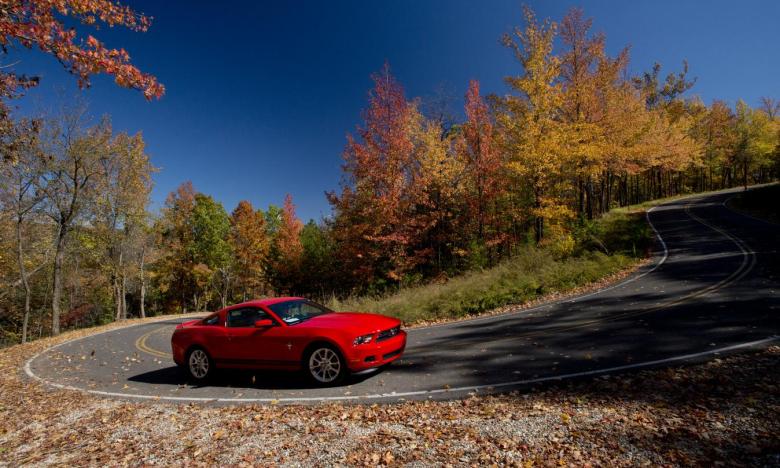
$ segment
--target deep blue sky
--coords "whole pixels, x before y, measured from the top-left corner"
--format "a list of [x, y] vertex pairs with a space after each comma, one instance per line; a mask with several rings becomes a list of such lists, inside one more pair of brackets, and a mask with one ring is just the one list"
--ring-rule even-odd
[[[116, 130], [142, 131], [154, 164], [162, 169], [155, 177], [154, 202], [158, 207], [170, 191], [187, 179], [200, 191], [213, 195], [230, 211], [243, 198], [260, 207], [281, 203], [286, 192], [292, 193], [302, 219], [318, 218], [331, 212], [322, 192], [338, 188], [344, 136], [358, 125], [371, 83], [368, 76], [387, 60], [410, 97], [430, 95], [443, 82], [456, 93], [459, 108], [469, 79], [481, 80], [483, 92], [505, 93], [502, 76], [519, 73], [510, 52], [498, 44], [499, 36], [521, 22], [521, 1], [309, 1], [165, 1], [125, 2], [155, 19], [150, 31], [142, 35], [112, 28], [94, 33], [110, 46], [124, 47], [142, 70], [155, 74], [168, 89], [161, 101], [146, 102], [139, 93], [115, 87], [110, 78], [98, 77], [84, 94], [94, 115], [111, 114]], [[581, 6], [594, 20], [594, 29], [606, 32], [609, 53], [631, 44], [631, 71], [638, 74], [659, 60], [667, 71], [678, 70], [685, 58], [698, 80], [692, 92], [709, 102], [716, 97], [734, 103], [739, 97], [756, 106], [761, 95], [780, 97], [780, 37], [777, 31], [780, 1], [615, 1], [528, 1], [540, 16], [559, 20], [571, 6]], [[36, 53], [13, 51], [10, 60], [21, 59], [16, 71], [42, 75], [42, 84], [20, 101], [22, 111], [51, 107], [63, 93], [74, 95], [77, 83], [53, 58]]]

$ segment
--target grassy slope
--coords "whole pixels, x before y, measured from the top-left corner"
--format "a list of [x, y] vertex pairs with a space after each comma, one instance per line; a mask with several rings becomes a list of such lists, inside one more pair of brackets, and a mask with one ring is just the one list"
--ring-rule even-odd
[[382, 297], [360, 297], [342, 301], [332, 301], [331, 306], [338, 310], [357, 310], [377, 312], [401, 318], [406, 324], [456, 318], [477, 314], [512, 304], [520, 304], [553, 293], [567, 292], [617, 273], [634, 265], [645, 256], [651, 242], [652, 232], [645, 220], [643, 211], [624, 209], [611, 212], [581, 231], [578, 236], [581, 240], [574, 255], [563, 259], [557, 259], [548, 251], [531, 247], [526, 248], [513, 258], [491, 269], [470, 272], [440, 284], [432, 284], [404, 289], [394, 294]]

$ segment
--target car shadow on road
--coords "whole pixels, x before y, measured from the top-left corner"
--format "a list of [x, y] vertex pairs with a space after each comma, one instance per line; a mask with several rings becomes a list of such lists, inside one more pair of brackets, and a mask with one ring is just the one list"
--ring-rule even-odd
[[[301, 372], [261, 370], [220, 369], [205, 383], [193, 382], [191, 378], [176, 365], [136, 375], [127, 379], [130, 381], [145, 384], [195, 388], [202, 387], [235, 388], [265, 390], [302, 390], [322, 387], [308, 380]], [[336, 386], [343, 387], [361, 383], [366, 380], [381, 373], [383, 369], [379, 368], [373, 371], [349, 375]]]

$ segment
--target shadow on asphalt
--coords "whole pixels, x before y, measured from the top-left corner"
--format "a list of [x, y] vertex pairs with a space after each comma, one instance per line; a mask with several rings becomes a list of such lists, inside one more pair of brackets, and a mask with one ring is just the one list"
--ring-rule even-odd
[[[176, 366], [161, 369], [140, 374], [129, 378], [128, 381], [157, 385], [186, 386], [195, 388], [202, 387], [213, 387], [236, 388], [271, 390], [299, 390], [318, 388], [318, 386], [309, 381], [301, 372], [268, 371], [258, 370], [220, 369], [216, 373], [207, 383], [201, 384], [193, 383], [183, 370]], [[339, 386], [346, 386], [358, 384], [383, 372], [382, 368], [371, 372], [349, 375]]]

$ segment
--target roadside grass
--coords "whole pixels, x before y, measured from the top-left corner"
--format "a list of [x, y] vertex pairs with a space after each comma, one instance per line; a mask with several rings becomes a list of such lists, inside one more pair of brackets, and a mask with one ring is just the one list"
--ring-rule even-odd
[[774, 184], [756, 188], [739, 194], [728, 202], [728, 206], [733, 209], [751, 216], [774, 223], [780, 224], [780, 184]]
[[444, 282], [406, 288], [389, 295], [354, 297], [343, 300], [331, 299], [329, 305], [336, 310], [368, 311], [397, 317], [409, 325], [422, 322], [430, 322], [467, 317], [510, 305], [519, 305], [552, 294], [570, 292], [635, 266], [648, 253], [652, 240], [652, 232], [641, 210], [622, 209], [613, 211], [597, 220], [587, 223], [575, 233], [578, 241], [573, 254], [560, 259], [549, 250], [530, 246], [524, 248], [512, 258], [492, 268], [468, 272]]

